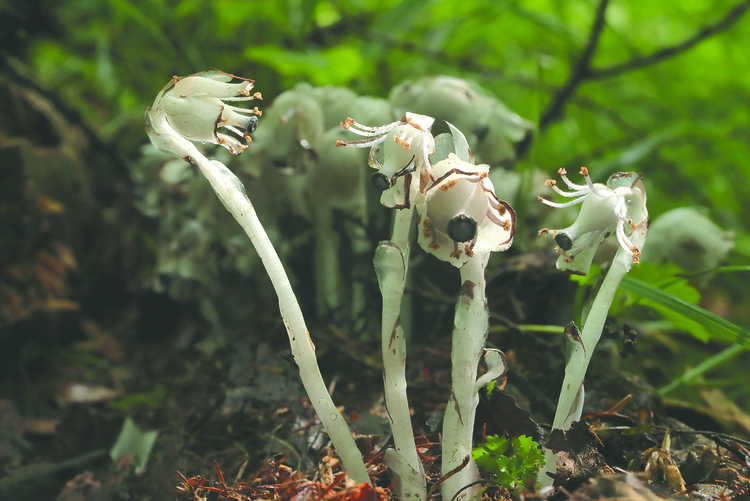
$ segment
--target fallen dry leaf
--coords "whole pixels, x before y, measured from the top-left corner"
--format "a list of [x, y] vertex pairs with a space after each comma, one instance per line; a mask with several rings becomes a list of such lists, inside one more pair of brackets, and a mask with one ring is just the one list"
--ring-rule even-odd
[[42, 195], [37, 198], [37, 203], [43, 212], [49, 214], [57, 214], [65, 212], [65, 206], [59, 202], [49, 197]]
[[56, 393], [55, 397], [60, 404], [79, 403], [91, 403], [108, 400], [111, 400], [120, 396], [120, 392], [103, 386], [72, 382], [74, 383], [58, 383], [56, 386]]

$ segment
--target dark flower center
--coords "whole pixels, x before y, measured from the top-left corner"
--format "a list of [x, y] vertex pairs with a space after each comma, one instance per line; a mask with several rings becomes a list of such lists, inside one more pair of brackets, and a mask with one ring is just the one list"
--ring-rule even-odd
[[385, 175], [379, 172], [376, 172], [371, 176], [370, 181], [373, 186], [377, 189], [381, 191], [385, 191], [391, 187], [390, 179]]
[[465, 214], [459, 214], [449, 220], [446, 231], [449, 237], [456, 242], [466, 242], [471, 240], [475, 237], [477, 230], [477, 222], [469, 216]]

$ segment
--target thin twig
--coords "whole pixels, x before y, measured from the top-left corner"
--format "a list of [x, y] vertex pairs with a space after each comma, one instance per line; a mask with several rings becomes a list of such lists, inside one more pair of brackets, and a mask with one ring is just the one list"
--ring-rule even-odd
[[686, 51], [711, 36], [729, 28], [741, 18], [750, 7], [750, 0], [745, 0], [734, 7], [720, 20], [713, 24], [704, 26], [691, 37], [677, 44], [660, 49], [646, 56], [637, 56], [625, 62], [600, 69], [590, 69], [588, 79], [598, 79], [616, 76], [629, 71], [645, 68]]
[[567, 81], [563, 87], [559, 90], [540, 118], [540, 129], [543, 130], [553, 121], [562, 115], [562, 111], [579, 86], [587, 79], [590, 78], [591, 70], [591, 62], [596, 51], [600, 35], [603, 29], [605, 21], [604, 19], [609, 0], [600, 0], [592, 26], [590, 36]]
[[[593, 68], [591, 64], [597, 48], [600, 35], [605, 23], [604, 17], [609, 0], [601, 0], [599, 4], [587, 43], [575, 64], [567, 81], [555, 95], [540, 118], [539, 129], [543, 131], [562, 116], [564, 108], [573, 97], [577, 89], [586, 81], [602, 79], [617, 76], [627, 72], [644, 68], [658, 63], [687, 51], [706, 39], [733, 26], [750, 8], [750, 0], [744, 0], [736, 5], [721, 19], [715, 23], [703, 26], [692, 36], [677, 44], [665, 47], [645, 56], [636, 56], [625, 62], [602, 68]], [[530, 145], [530, 140], [525, 140], [517, 144], [517, 155], [522, 156], [527, 150]]]

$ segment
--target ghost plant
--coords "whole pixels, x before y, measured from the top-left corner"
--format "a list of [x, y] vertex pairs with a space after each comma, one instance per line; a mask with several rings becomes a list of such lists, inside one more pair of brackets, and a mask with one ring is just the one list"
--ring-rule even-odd
[[230, 83], [234, 76], [214, 71], [180, 78], [175, 77], [157, 96], [152, 106], [148, 108], [145, 115], [146, 129], [154, 146], [197, 167], [210, 183], [222, 203], [244, 229], [259, 254], [278, 296], [280, 309], [289, 337], [293, 355], [306, 391], [338, 454], [346, 471], [357, 483], [370, 482], [366, 468], [345, 420], [332, 401], [317, 365], [314, 346], [307, 330], [300, 308], [280, 260], [260, 222], [240, 180], [222, 162], [207, 159], [191, 141], [213, 142], [225, 147], [234, 155], [241, 153], [247, 146], [242, 142], [251, 138], [246, 134], [254, 131], [260, 112], [231, 106], [227, 102], [260, 99], [260, 93], [251, 94], [254, 82], [244, 79], [239, 83]]
[[644, 255], [645, 259], [656, 264], [673, 263], [690, 272], [697, 272], [716, 268], [734, 246], [734, 233], [722, 229], [696, 208], [690, 207], [681, 207], [666, 212], [655, 218], [649, 227], [649, 245]]
[[408, 111], [429, 115], [438, 120], [444, 120], [454, 125], [464, 133], [472, 150], [482, 162], [495, 166], [512, 163], [515, 157], [513, 144], [525, 138], [533, 129], [533, 123], [524, 119], [509, 109], [491, 93], [475, 82], [451, 76], [429, 76], [415, 80], [403, 82], [391, 91], [389, 98], [397, 115]]
[[[585, 167], [580, 170], [586, 181], [585, 185], [575, 184], [568, 179], [564, 168], [558, 171], [564, 182], [572, 191], [560, 190], [553, 179], [545, 183], [562, 196], [574, 199], [566, 203], [555, 203], [539, 197], [544, 204], [561, 209], [582, 203], [578, 217], [572, 226], [559, 230], [542, 229], [539, 233], [543, 235], [552, 234], [558, 246], [557, 251], [560, 255], [557, 262], [558, 269], [580, 274], [587, 274], [597, 248], [608, 236], [615, 234], [619, 244], [619, 248], [584, 321], [582, 332], [566, 362], [565, 375], [553, 424], [553, 429], [568, 429], [572, 422], [580, 419], [584, 395], [583, 384], [585, 373], [600, 337], [609, 310], [620, 282], [627, 272], [637, 263], [645, 242], [648, 229], [648, 213], [646, 205], [646, 190], [641, 176], [633, 172], [617, 172], [609, 178], [606, 185], [593, 183]], [[548, 449], [545, 468], [540, 473], [539, 479], [544, 486], [552, 482], [546, 472], [555, 472], [555, 456]]]
[[[315, 230], [315, 282], [318, 311], [322, 314], [341, 313], [340, 308], [346, 303], [341, 278], [343, 265], [339, 262], [340, 233], [334, 229], [335, 211], [344, 211], [347, 215], [345, 234], [354, 253], [363, 254], [371, 250], [365, 229], [367, 218], [367, 180], [362, 150], [351, 150], [343, 152], [335, 147], [336, 141], [345, 138], [346, 132], [339, 127], [340, 118], [349, 114], [379, 123], [393, 120], [390, 104], [386, 100], [358, 95], [346, 88], [333, 86], [317, 87], [302, 83], [279, 95], [264, 112], [263, 125], [254, 136], [252, 155], [245, 155], [245, 171], [261, 180], [264, 187], [273, 187], [273, 211], [281, 219], [292, 215], [309, 221]], [[364, 308], [364, 293], [356, 282], [350, 285], [352, 316], [355, 320]]]
[[[406, 113], [400, 120], [380, 127], [365, 126], [349, 118], [340, 126], [367, 138], [359, 141], [337, 141], [337, 147], [369, 147], [371, 164], [378, 169], [371, 177], [371, 184], [382, 191], [381, 202], [386, 207], [397, 209], [391, 241], [380, 241], [375, 254], [374, 264], [383, 299], [381, 331], [385, 395], [395, 447], [386, 451], [385, 459], [395, 478], [394, 483], [401, 499], [426, 500], [426, 489], [424, 469], [416, 449], [407, 397], [405, 372], [406, 346], [404, 331], [399, 321], [399, 315], [410, 254], [409, 235], [414, 204], [421, 202], [425, 185], [432, 177], [429, 157], [434, 151], [434, 139], [429, 130], [434, 121], [431, 117]], [[375, 148], [382, 144], [384, 158], [380, 165], [374, 158]]]
[[365, 127], [349, 118], [342, 126], [368, 138], [359, 141], [341, 142], [341, 146], [374, 147], [384, 142], [384, 163], [380, 164], [371, 156], [371, 162], [378, 171], [371, 176], [372, 184], [382, 191], [381, 202], [384, 206], [397, 209], [392, 240], [380, 243], [374, 260], [383, 298], [383, 350], [386, 397], [396, 449], [385, 452], [388, 465], [395, 475], [400, 497], [424, 499], [424, 472], [415, 450], [406, 398], [405, 365], [405, 342], [398, 318], [409, 254], [408, 234], [414, 206], [418, 213], [418, 241], [425, 250], [461, 269], [462, 291], [457, 303], [452, 355], [452, 394], [445, 413], [442, 446], [443, 498], [469, 497], [478, 493], [478, 487], [463, 488], [479, 480], [478, 470], [471, 456], [474, 416], [480, 387], [504, 372], [505, 365], [501, 354], [489, 351], [485, 356], [490, 371], [477, 380], [477, 370], [488, 330], [484, 274], [490, 252], [505, 250], [511, 246], [516, 215], [510, 205], [498, 199], [487, 176], [489, 166], [474, 166], [466, 139], [460, 131], [448, 123], [452, 137], [444, 139], [439, 162], [433, 164], [429, 156], [435, 154], [435, 142], [429, 130], [434, 120], [430, 117], [406, 113], [401, 121], [381, 127]]
[[[511, 206], [497, 197], [488, 175], [489, 165], [474, 165], [463, 134], [449, 124], [452, 133], [453, 151], [431, 167], [433, 176], [417, 206], [419, 217], [419, 243], [425, 251], [459, 268], [462, 285], [456, 306], [452, 344], [451, 396], [446, 406], [443, 424], [442, 451], [442, 499], [468, 499], [480, 493], [478, 469], [471, 454], [475, 415], [481, 387], [506, 371], [502, 354], [483, 350], [490, 325], [485, 290], [485, 270], [491, 252], [505, 251], [511, 246], [516, 223], [515, 213]], [[489, 373], [477, 380], [478, 364], [484, 352]]]

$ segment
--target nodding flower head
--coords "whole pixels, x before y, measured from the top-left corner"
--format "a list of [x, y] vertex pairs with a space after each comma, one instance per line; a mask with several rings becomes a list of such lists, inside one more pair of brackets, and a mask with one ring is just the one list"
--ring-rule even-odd
[[565, 168], [558, 171], [565, 184], [573, 191], [564, 191], [557, 187], [555, 180], [548, 180], [544, 183], [560, 195], [574, 199], [566, 203], [556, 203], [537, 197], [543, 203], [552, 207], [563, 208], [583, 203], [578, 217], [572, 226], [559, 230], [552, 230], [545, 228], [539, 231], [540, 235], [553, 234], [558, 247], [557, 251], [560, 255], [557, 264], [558, 269], [580, 274], [587, 274], [596, 251], [603, 240], [614, 233], [623, 251], [632, 257], [632, 264], [638, 263], [645, 239], [648, 222], [645, 187], [641, 176], [633, 172], [619, 172], [612, 175], [608, 180], [606, 185], [593, 183], [587, 170], [584, 166], [581, 172], [586, 181], [585, 185], [575, 184], [567, 178]]
[[175, 77], [158, 95], [152, 107], [146, 110], [146, 128], [157, 149], [165, 149], [178, 156], [184, 156], [174, 150], [175, 135], [191, 141], [208, 142], [223, 146], [234, 155], [238, 155], [247, 147], [241, 140], [251, 141], [249, 134], [255, 131], [260, 113], [259, 108], [246, 109], [226, 104], [228, 102], [262, 99], [261, 93], [251, 93], [254, 81], [245, 79], [238, 83], [229, 83], [235, 76], [215, 70], [183, 77]]
[[447, 261], [457, 267], [461, 267], [473, 256], [475, 251], [505, 251], [511, 246], [516, 223], [516, 214], [508, 203], [498, 199], [494, 192], [494, 187], [487, 176], [489, 168], [487, 165], [477, 165], [461, 160], [455, 153], [450, 153], [448, 158], [432, 166], [433, 173], [437, 178], [428, 186], [424, 199], [416, 206], [420, 216], [419, 223], [418, 241], [425, 250], [442, 260]]
[[[434, 138], [429, 130], [435, 120], [428, 116], [406, 113], [400, 120], [380, 127], [370, 127], [362, 125], [350, 118], [341, 123], [342, 127], [367, 138], [355, 141], [337, 141], [336, 146], [351, 147], [371, 147], [370, 164], [379, 170], [370, 177], [372, 185], [383, 192], [381, 202], [384, 206], [392, 208], [409, 208], [412, 201], [410, 198], [416, 194], [423, 194], [428, 182], [432, 179], [429, 155], [434, 153]], [[376, 147], [382, 143], [384, 147], [384, 160], [381, 166], [374, 158]]]

